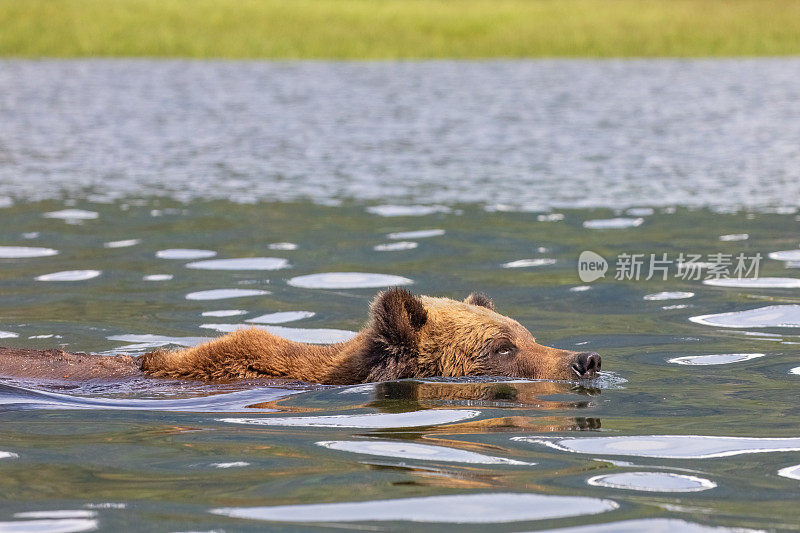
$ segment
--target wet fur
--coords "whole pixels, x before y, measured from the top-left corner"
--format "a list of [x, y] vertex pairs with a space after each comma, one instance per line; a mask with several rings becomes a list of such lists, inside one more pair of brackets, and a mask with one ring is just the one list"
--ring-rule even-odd
[[[343, 343], [323, 346], [293, 342], [256, 328], [243, 329], [195, 347], [177, 351], [160, 351], [145, 355], [141, 362], [141, 369], [151, 376], [208, 380], [224, 380], [261, 377], [294, 379], [331, 384], [348, 384], [392, 380], [412, 377], [494, 375], [563, 379], [571, 378], [569, 363], [574, 353], [538, 345], [528, 330], [509, 318], [495, 312], [492, 301], [483, 294], [472, 294], [463, 302], [444, 298], [418, 297], [403, 289], [390, 289], [377, 295], [370, 307], [370, 320], [354, 339]], [[497, 349], [508, 344], [519, 348], [513, 356], [497, 356]]]

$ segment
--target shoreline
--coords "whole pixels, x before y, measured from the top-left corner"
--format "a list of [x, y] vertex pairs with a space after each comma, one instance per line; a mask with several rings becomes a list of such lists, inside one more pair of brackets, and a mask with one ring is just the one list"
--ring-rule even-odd
[[347, 59], [354, 60], [532, 58], [566, 57], [587, 58], [638, 57], [782, 57], [800, 54], [800, 4], [787, 0], [766, 3], [760, 0], [675, 0], [668, 3], [651, 0], [562, 0], [556, 3], [545, 0], [386, 0], [378, 3], [367, 0], [298, 0], [288, 3], [277, 0], [250, 1], [213, 0], [117, 0], [101, 3], [96, 0], [31, 0], [0, 4], [0, 56], [23, 58], [60, 57], [160, 57], [252, 59]]

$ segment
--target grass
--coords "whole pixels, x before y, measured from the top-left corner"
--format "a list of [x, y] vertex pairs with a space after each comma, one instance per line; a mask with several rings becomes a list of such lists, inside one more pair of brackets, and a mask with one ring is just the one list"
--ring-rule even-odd
[[405, 58], [559, 57], [752, 56], [800, 54], [800, 1], [794, 0], [0, 0], [0, 57], [127, 57], [384, 59]]

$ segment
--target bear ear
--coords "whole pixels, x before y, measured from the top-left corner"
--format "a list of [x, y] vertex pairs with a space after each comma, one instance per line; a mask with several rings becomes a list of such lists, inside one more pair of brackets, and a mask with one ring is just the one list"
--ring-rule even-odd
[[377, 295], [371, 305], [371, 332], [365, 348], [364, 359], [368, 372], [367, 381], [384, 381], [411, 377], [418, 375], [419, 331], [427, 322], [428, 314], [421, 301], [407, 290], [396, 288], [392, 288]]
[[472, 293], [463, 301], [467, 304], [474, 305], [484, 307], [494, 311], [495, 309], [494, 305], [491, 299], [482, 293]]
[[386, 345], [399, 349], [405, 348], [416, 349], [416, 342], [418, 338], [418, 331], [427, 323], [427, 313], [421, 301], [406, 289], [392, 288], [377, 295], [371, 305], [371, 313], [376, 332], [382, 339]]

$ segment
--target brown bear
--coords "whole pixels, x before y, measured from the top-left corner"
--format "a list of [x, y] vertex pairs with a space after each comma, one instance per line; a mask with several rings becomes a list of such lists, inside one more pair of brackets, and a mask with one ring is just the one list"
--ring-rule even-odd
[[283, 378], [328, 384], [350, 384], [420, 377], [499, 376], [567, 380], [594, 378], [602, 362], [598, 353], [580, 353], [547, 347], [536, 343], [530, 332], [514, 320], [495, 312], [492, 302], [484, 295], [472, 294], [462, 302], [449, 299], [413, 295], [407, 290], [395, 288], [379, 293], [372, 302], [369, 322], [351, 341], [328, 345], [313, 345], [290, 341], [258, 328], [243, 329], [195, 347], [173, 351], [158, 351], [138, 357], [120, 356], [112, 357], [68, 353], [56, 350], [44, 351], [0, 348], [0, 375], [20, 377], [62, 379], [122, 378], [143, 373], [158, 377], [199, 379], [207, 381], [252, 378]]
[[462, 302], [446, 298], [418, 297], [403, 289], [395, 288], [377, 294], [371, 305], [369, 323], [351, 341], [322, 346], [290, 341], [256, 328], [243, 329], [198, 346], [178, 351], [161, 351], [145, 355], [141, 362], [141, 370], [153, 376], [219, 380], [262, 377], [295, 379], [328, 384], [349, 384], [393, 380], [405, 378], [442, 376], [449, 377], [486, 375], [547, 379], [583, 379], [595, 377], [601, 365], [601, 357], [595, 353], [580, 353], [547, 347], [536, 343], [531, 333], [516, 321], [496, 312], [490, 299], [481, 294], [472, 294]]

